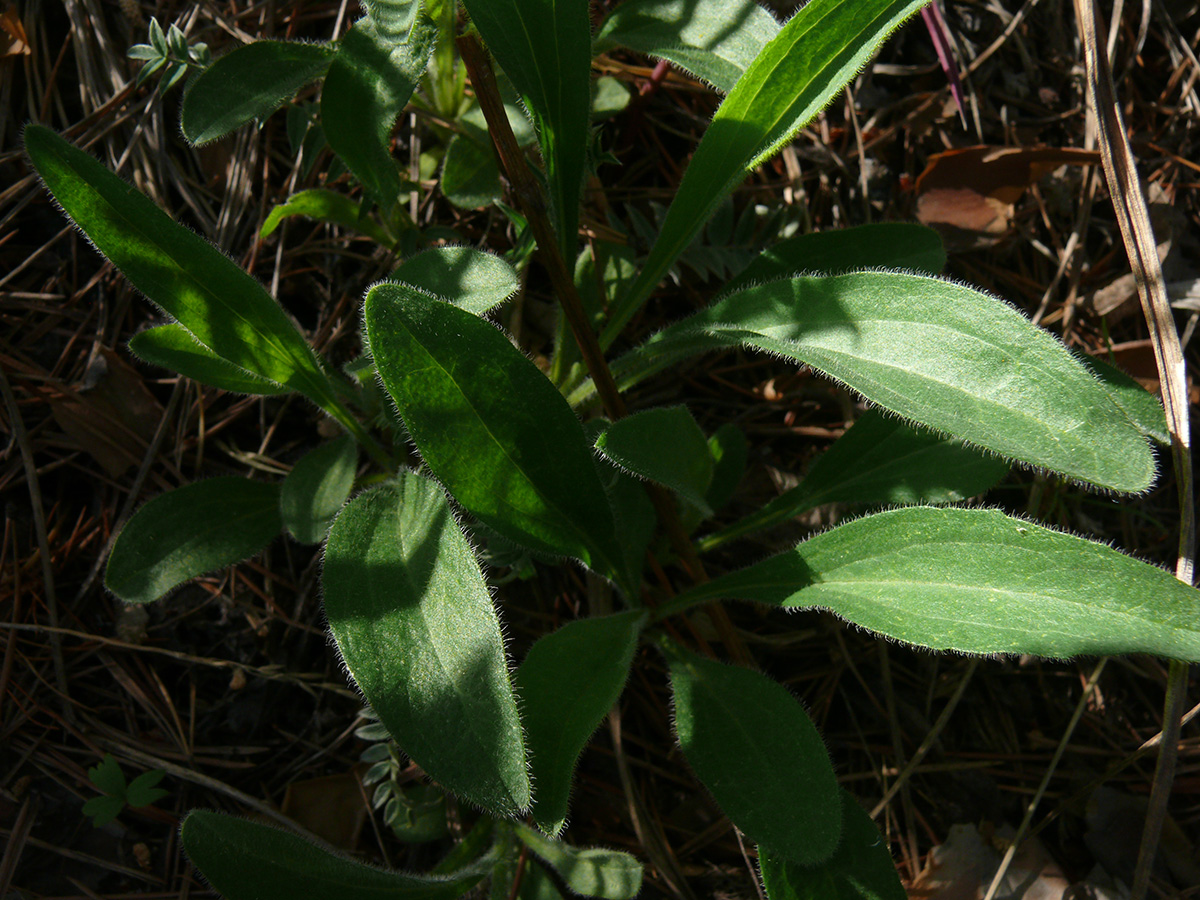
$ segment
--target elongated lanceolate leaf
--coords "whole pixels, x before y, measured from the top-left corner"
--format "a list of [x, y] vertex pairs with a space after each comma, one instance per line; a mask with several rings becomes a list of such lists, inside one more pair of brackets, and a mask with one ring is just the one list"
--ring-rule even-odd
[[1154, 479], [1155, 463], [1146, 440], [1104, 388], [1056, 339], [998, 300], [962, 285], [920, 276], [865, 272], [825, 278], [795, 278], [748, 288], [661, 332], [613, 366], [621, 383], [626, 372], [637, 369], [641, 377], [684, 355], [735, 345], [752, 347], [806, 364], [842, 382], [871, 401], [910, 420], [1005, 457], [1116, 491], [1144, 491]]
[[911, 427], [876, 410], [869, 410], [814, 463], [801, 482], [757, 511], [701, 543], [705, 548], [791, 518], [817, 506], [833, 502], [868, 504], [942, 504], [966, 500], [991, 488], [1010, 470], [1007, 461], [978, 452], [956, 440], [919, 428]]
[[511, 816], [528, 808], [530, 797], [523, 736], [508, 671], [499, 623], [477, 561], [437, 484], [410, 471], [399, 475], [395, 483], [359, 495], [339, 514], [328, 537], [322, 578], [326, 616], [349, 672], [398, 745], [446, 789], [500, 816]]
[[636, 610], [621, 614], [580, 620], [568, 624], [536, 641], [516, 674], [517, 692], [521, 699], [534, 787], [534, 820], [549, 835], [558, 835], [566, 821], [573, 770], [586, 744], [623, 690], [645, 614]]
[[708, 516], [713, 514], [704, 497], [712, 479], [714, 463], [706, 438], [685, 406], [674, 406], [642, 410], [613, 423], [597, 438], [595, 445], [605, 457], [622, 468], [638, 476], [669, 487]]
[[770, 845], [784, 858], [811, 865], [831, 857], [841, 834], [841, 802], [836, 778], [818, 731], [798, 701], [781, 685], [758, 672], [701, 658], [673, 644], [666, 643], [674, 701], [675, 727], [680, 746], [691, 768], [732, 822], [753, 841]]
[[509, 679], [499, 623], [478, 564], [437, 484], [414, 473], [400, 473], [395, 483], [357, 496], [338, 515], [325, 546], [325, 614], [350, 673], [375, 712], [404, 752], [451, 792], [501, 816], [511, 816], [529, 807], [529, 786], [521, 727]]
[[597, 53], [621, 46], [653, 57], [665, 59], [711, 85], [719, 92], [727, 94], [761, 51], [780, 31], [780, 26], [772, 14], [752, 0], [628, 0], [616, 8], [602, 23], [595, 39], [594, 48]]
[[898, 877], [886, 842], [872, 820], [862, 809], [854, 797], [843, 789], [841, 793], [843, 822], [841, 842], [831, 859], [814, 866], [805, 866], [783, 859], [764, 846], [758, 847], [760, 872], [769, 900], [906, 900], [907, 895]]
[[185, 853], [211, 886], [227, 900], [349, 900], [454, 900], [480, 881], [488, 869], [481, 865], [472, 865], [448, 876], [429, 876], [379, 869], [325, 849], [298, 835], [234, 816], [206, 810], [192, 810], [183, 822], [180, 835]]
[[195, 79], [185, 94], [182, 106], [181, 125], [184, 136], [195, 145], [208, 143], [255, 119], [264, 119], [295, 95], [302, 88], [324, 75], [335, 55], [335, 48], [326, 45], [264, 40], [242, 46], [221, 57]]
[[547, 175], [551, 208], [565, 259], [574, 259], [577, 239], [578, 211], [589, 142], [591, 31], [588, 0], [464, 0], [465, 7], [487, 46], [524, 100], [534, 119]]
[[48, 190], [96, 247], [141, 291], [217, 355], [250, 372], [299, 391], [327, 410], [339, 407], [338, 401], [312, 350], [285, 313], [259, 283], [208, 242], [176, 223], [153, 203], [91, 157], [45, 127], [31, 124], [25, 128], [25, 147]]
[[269, 237], [285, 219], [294, 216], [302, 216], [337, 225], [363, 234], [382, 246], [389, 247], [394, 243], [394, 238], [371, 217], [363, 215], [362, 205], [344, 194], [322, 189], [310, 189], [292, 195], [287, 201], [272, 208], [259, 232], [259, 238]]
[[194, 577], [243, 560], [260, 552], [282, 529], [279, 511], [279, 485], [234, 477], [221, 477], [202, 480], [156, 497], [141, 507], [123, 528], [114, 545], [107, 566], [105, 584], [118, 598], [130, 603], [149, 603]]
[[1081, 356], [1080, 360], [1098, 379], [1113, 401], [1127, 416], [1132, 424], [1144, 435], [1161, 445], [1170, 446], [1170, 436], [1163, 407], [1158, 397], [1148, 391], [1140, 384], [1120, 369], [1100, 359], [1090, 356]]
[[297, 462], [282, 484], [280, 506], [284, 526], [301, 543], [318, 543], [324, 538], [335, 517], [346, 501], [353, 487], [357, 458], [357, 444], [350, 435], [344, 435], [308, 453]]
[[396, 118], [406, 105], [425, 70], [436, 36], [436, 28], [426, 17], [418, 17], [411, 31], [401, 38], [381, 32], [369, 17], [356, 22], [342, 40], [324, 83], [321, 101], [322, 126], [329, 145], [388, 215], [396, 204], [401, 188], [399, 172], [390, 152], [390, 137]]
[[800, 275], [837, 275], [856, 270], [873, 269], [903, 270], [934, 276], [943, 272], [947, 258], [943, 243], [937, 232], [925, 226], [911, 223], [876, 223], [832, 231], [813, 232], [788, 238], [768, 248], [722, 289], [722, 293], [732, 293], [756, 283]]
[[480, 318], [404, 284], [383, 283], [368, 292], [364, 316], [368, 341], [380, 376], [428, 467], [466, 510], [509, 539], [539, 552], [576, 558], [629, 584], [611, 512], [580, 423], [557, 389], [499, 330]]
[[445, 298], [456, 306], [481, 316], [509, 299], [519, 289], [519, 278], [512, 266], [495, 254], [464, 246], [445, 246], [430, 249], [411, 257], [394, 270], [389, 280], [405, 282], [431, 294]]
[[763, 161], [771, 156], [826, 105], [866, 63], [888, 35], [929, 0], [809, 0], [761, 52], [722, 103], [693, 156], [655, 244], [637, 282], [619, 303], [601, 338], [602, 346], [609, 346], [679, 256], [687, 248], [725, 196]]
[[914, 507], [860, 518], [823, 533], [791, 550], [682, 594], [664, 606], [663, 615], [717, 597], [753, 600], [787, 608], [825, 608], [857, 625], [917, 646], [979, 654], [1030, 654], [1052, 658], [1144, 652], [1193, 662], [1200, 661], [1200, 592], [1159, 569], [1100, 544], [1007, 516], [997, 510]]
[[575, 894], [606, 900], [631, 900], [639, 894], [644, 869], [633, 856], [624, 852], [599, 848], [579, 848], [549, 839], [519, 822], [515, 827], [518, 838], [545, 863], [557, 872], [567, 887]]
[[129, 348], [139, 358], [148, 363], [176, 372], [197, 382], [233, 392], [260, 395], [276, 395], [290, 392], [289, 388], [266, 380], [218, 356], [198, 341], [179, 323], [170, 323], [140, 332], [130, 339]]

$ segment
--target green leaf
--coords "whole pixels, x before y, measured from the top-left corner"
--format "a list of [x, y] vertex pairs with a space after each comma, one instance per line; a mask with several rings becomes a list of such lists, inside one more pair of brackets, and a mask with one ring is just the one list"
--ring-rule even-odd
[[383, 283], [368, 292], [364, 317], [368, 342], [382, 380], [430, 470], [467, 511], [507, 538], [539, 552], [576, 558], [611, 574], [625, 575], [612, 515], [581, 425], [558, 390], [499, 330], [480, 318], [404, 284]]
[[589, 739], [618, 698], [624, 686], [645, 616], [639, 609], [620, 614], [574, 621], [543, 637], [533, 645], [517, 673], [515, 681], [518, 695], [522, 698], [522, 716], [526, 731], [534, 790], [534, 818], [537, 825], [553, 837], [561, 831], [567, 818], [571, 783], [577, 761]]
[[551, 211], [565, 259], [575, 258], [580, 198], [585, 175], [589, 132], [591, 45], [591, 30], [588, 0], [463, 0], [472, 21], [508, 77], [524, 99], [535, 124], [546, 169]]
[[382, 32], [369, 17], [356, 22], [342, 40], [324, 83], [321, 101], [322, 126], [329, 145], [380, 205], [386, 218], [396, 205], [401, 189], [400, 174], [390, 151], [391, 132], [397, 117], [408, 102], [432, 52], [437, 30], [427, 18], [421, 17], [402, 41]]
[[342, 194], [322, 189], [309, 189], [293, 195], [285, 203], [274, 206], [264, 222], [259, 234], [260, 239], [268, 238], [284, 219], [293, 216], [302, 216], [337, 225], [362, 234], [384, 247], [391, 247], [396, 241], [372, 218], [363, 214], [361, 204]]
[[1161, 400], [1120, 369], [1096, 357], [1084, 355], [1079, 357], [1081, 361], [1098, 379], [1112, 400], [1126, 415], [1134, 426], [1143, 434], [1162, 446], [1169, 446], [1171, 442], [1165, 414]]
[[727, 421], [716, 430], [708, 442], [709, 451], [713, 459], [713, 474], [705, 499], [710, 508], [718, 511], [733, 499], [746, 469], [749, 451], [749, 445], [744, 433], [737, 425]]
[[638, 412], [612, 423], [596, 440], [595, 445], [610, 461], [638, 476], [669, 487], [707, 516], [712, 514], [705, 497], [713, 475], [713, 459], [705, 436], [685, 406], [651, 408]]
[[152, 602], [192, 578], [254, 556], [280, 532], [279, 485], [235, 477], [219, 477], [199, 481], [153, 498], [138, 510], [119, 534], [107, 564], [105, 584], [118, 598], [130, 603]]
[[421, 7], [419, 0], [363, 0], [363, 5], [379, 33], [395, 41], [404, 41], [411, 31]]
[[571, 891], [582, 896], [600, 898], [604, 900], [629, 900], [637, 896], [641, 886], [643, 871], [641, 864], [630, 854], [619, 851], [596, 848], [576, 848], [558, 841], [551, 840], [521, 823], [516, 823], [515, 830], [518, 838], [540, 859], [556, 872]]
[[92, 818], [94, 828], [100, 828], [115, 820], [120, 814], [125, 806], [124, 798], [111, 796], [92, 797], [84, 803], [82, 809], [83, 814]]
[[988, 490], [1006, 475], [1010, 464], [964, 445], [960, 441], [909, 425], [875, 410], [868, 410], [812, 466], [801, 482], [752, 514], [705, 542], [705, 549], [719, 542], [767, 527], [827, 503], [894, 504], [946, 504], [962, 501]]
[[543, 866], [536, 864], [527, 866], [519, 888], [518, 900], [564, 900], [563, 895], [558, 889]]
[[940, 274], [946, 265], [946, 253], [941, 239], [937, 232], [922, 225], [906, 223], [876, 223], [832, 231], [813, 232], [788, 238], [768, 248], [723, 288], [721, 293], [732, 293], [756, 283], [804, 274], [835, 275], [862, 269], [900, 269], [933, 276]]
[[1200, 592], [1162, 570], [1100, 544], [1009, 517], [997, 510], [913, 507], [860, 518], [812, 538], [789, 551], [682, 593], [661, 608], [660, 615], [670, 614], [693, 604], [721, 597], [751, 600], [789, 608], [824, 608], [861, 627], [917, 646], [979, 654], [1029, 654], [1052, 658], [1144, 652], [1193, 662], [1200, 661]]
[[229, 815], [205, 810], [192, 810], [181, 825], [181, 843], [191, 861], [216, 891], [228, 900], [334, 900], [455, 900], [481, 880], [486, 870], [473, 866], [449, 876], [427, 876], [379, 869], [337, 854], [295, 834]]
[[664, 639], [674, 700], [675, 730], [684, 755], [694, 772], [735, 826], [757, 843], [766, 843], [788, 859], [811, 865], [832, 857], [841, 835], [840, 793], [833, 769], [817, 729], [798, 701], [784, 687], [758, 672], [701, 658]]
[[346, 501], [353, 487], [357, 463], [357, 444], [349, 434], [338, 438], [309, 452], [297, 462], [283, 482], [280, 497], [280, 511], [284, 526], [301, 543], [314, 544], [323, 540], [335, 517]]
[[141, 331], [129, 340], [129, 349], [144, 362], [176, 372], [197, 382], [237, 393], [261, 395], [277, 395], [291, 392], [289, 388], [266, 380], [218, 356], [202, 344], [179, 323], [171, 323]]
[[328, 411], [341, 408], [313, 351], [286, 314], [259, 283], [208, 242], [176, 223], [152, 202], [92, 158], [45, 127], [31, 124], [25, 128], [25, 147], [48, 190], [96, 247], [142, 292], [218, 356], [261, 377], [300, 391]]
[[842, 839], [835, 853], [829, 860], [815, 866], [804, 866], [780, 857], [763, 846], [758, 847], [760, 871], [769, 900], [906, 900], [907, 895], [897, 875], [887, 844], [872, 820], [862, 809], [853, 796], [842, 789]]
[[123, 804], [126, 792], [126, 778], [117, 760], [110, 754], [106, 754], [98, 765], [89, 769], [88, 774], [89, 781], [97, 788], [106, 794], [119, 798]]
[[359, 495], [338, 515], [327, 542], [322, 579], [326, 616], [347, 668], [367, 700], [402, 749], [443, 787], [499, 816], [512, 816], [528, 808], [530, 797], [523, 736], [508, 673], [500, 627], [485, 580], [443, 494], [433, 481], [411, 472], [401, 472], [395, 483]]
[[482, 316], [514, 295], [520, 287], [518, 275], [511, 265], [495, 254], [464, 246], [444, 246], [430, 249], [411, 257], [394, 270], [389, 280], [403, 282], [445, 299], [455, 305], [476, 315]]
[[786, 143], [835, 97], [867, 62], [890, 33], [929, 0], [809, 0], [759, 54], [722, 103], [691, 160], [655, 244], [637, 282], [619, 304], [602, 335], [602, 346], [609, 346], [679, 256], [688, 247], [726, 195], [754, 169]]
[[619, 80], [610, 76], [602, 76], [592, 83], [592, 115], [594, 119], [602, 119], [609, 118], [618, 114], [626, 109], [631, 99], [631, 91]]
[[453, 135], [447, 147], [440, 183], [443, 194], [450, 203], [462, 209], [475, 209], [487, 206], [503, 197], [503, 189], [500, 179], [499, 166], [493, 150], [464, 135]]
[[165, 771], [160, 769], [148, 771], [136, 777], [128, 786], [126, 793], [126, 801], [130, 807], [137, 808], [147, 806], [168, 795], [168, 791], [155, 787], [165, 776]]
[[181, 127], [184, 135], [192, 144], [204, 144], [221, 137], [255, 119], [265, 119], [307, 85], [325, 75], [335, 55], [335, 48], [322, 44], [263, 40], [244, 45], [224, 55], [199, 74], [184, 95], [181, 114]]
[[732, 346], [752, 347], [806, 364], [840, 381], [884, 409], [1005, 457], [1117, 491], [1140, 492], [1152, 484], [1155, 462], [1144, 437], [1091, 374], [1057, 340], [1002, 302], [962, 285], [927, 277], [863, 271], [842, 276], [778, 281], [746, 289], [662, 331], [613, 366], [622, 387], [686, 355]]
[[620, 46], [657, 58], [665, 59], [709, 84], [722, 94], [727, 94], [761, 51], [781, 30], [772, 14], [751, 0], [629, 0], [617, 7], [602, 23], [595, 39], [595, 52], [599, 53]]

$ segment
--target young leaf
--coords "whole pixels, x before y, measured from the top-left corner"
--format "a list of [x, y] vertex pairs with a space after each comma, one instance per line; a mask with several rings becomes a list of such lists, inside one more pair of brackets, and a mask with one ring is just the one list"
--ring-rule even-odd
[[450, 203], [462, 209], [477, 209], [487, 206], [503, 197], [503, 187], [501, 183], [499, 167], [494, 151], [464, 133], [452, 136], [447, 146], [440, 184], [443, 194]]
[[171, 370], [200, 383], [238, 393], [261, 395], [277, 395], [291, 392], [289, 388], [266, 380], [218, 356], [202, 344], [179, 323], [169, 323], [139, 332], [130, 339], [129, 348], [137, 357], [150, 364]]
[[704, 497], [713, 475], [713, 460], [706, 438], [685, 406], [651, 408], [638, 412], [612, 423], [596, 440], [595, 446], [612, 462], [638, 476], [667, 486], [698, 508], [706, 516], [713, 514]]
[[403, 41], [411, 31], [421, 8], [421, 0], [364, 0], [363, 5], [379, 33], [394, 41]]
[[463, 507], [503, 536], [539, 552], [576, 558], [619, 577], [625, 574], [612, 515], [581, 425], [558, 390], [500, 331], [484, 320], [404, 284], [383, 283], [368, 292], [364, 316], [368, 341], [382, 381], [429, 468]]
[[301, 543], [314, 544], [323, 540], [335, 517], [346, 501], [353, 487], [357, 460], [357, 444], [349, 434], [338, 438], [309, 452], [299, 460], [283, 482], [280, 497], [280, 510], [284, 526]]
[[823, 863], [813, 866], [804, 866], [781, 857], [765, 847], [759, 846], [759, 865], [768, 900], [906, 900], [907, 895], [898, 877], [887, 845], [877, 827], [851, 794], [843, 789], [841, 793], [843, 822], [841, 842], [833, 856]]
[[571, 891], [585, 897], [601, 898], [605, 900], [632, 900], [640, 890], [643, 874], [642, 865], [630, 854], [619, 851], [594, 848], [581, 849], [550, 839], [518, 822], [514, 827], [518, 838], [540, 859], [556, 872]]
[[841, 833], [840, 793], [832, 767], [818, 731], [798, 701], [781, 685], [758, 672], [701, 658], [665, 640], [674, 700], [675, 728], [681, 749], [691, 768], [735, 826], [757, 843], [766, 843], [788, 859], [810, 866], [832, 857]]
[[343, 194], [321, 189], [309, 189], [293, 195], [285, 203], [274, 206], [261, 227], [259, 237], [264, 239], [270, 236], [284, 219], [293, 216], [303, 216], [320, 221], [338, 225], [350, 230], [358, 232], [384, 247], [391, 247], [396, 240], [372, 218], [363, 214], [362, 205]]
[[718, 533], [719, 542], [764, 528], [827, 503], [896, 504], [946, 504], [964, 500], [990, 489], [1010, 470], [1007, 461], [980, 453], [954, 439], [911, 426], [875, 410], [868, 410], [814, 463], [801, 482], [744, 519]]
[[294, 900], [301, 897], [311, 900], [454, 900], [478, 883], [486, 873], [486, 867], [474, 864], [448, 876], [427, 876], [380, 869], [327, 850], [295, 834], [237, 817], [206, 810], [192, 810], [184, 820], [180, 834], [183, 847], [190, 860], [218, 893], [228, 900]]
[[126, 778], [119, 764], [115, 758], [106, 753], [99, 764], [88, 770], [88, 778], [94, 786], [106, 794], [119, 798], [123, 804], [126, 792]]
[[1200, 661], [1200, 592], [1162, 570], [1094, 542], [1009, 517], [997, 510], [915, 507], [859, 518], [819, 535], [788, 551], [685, 592], [660, 608], [664, 616], [696, 603], [721, 597], [753, 600], [786, 608], [825, 608], [861, 627], [917, 646], [979, 654], [1029, 654], [1052, 658], [1144, 652], [1193, 662]]
[[136, 777], [128, 786], [126, 790], [126, 801], [131, 808], [138, 808], [147, 806], [168, 795], [168, 791], [155, 787], [166, 775], [163, 769], [148, 771]]
[[108, 561], [104, 583], [118, 598], [130, 603], [147, 603], [157, 599], [192, 578], [254, 556], [280, 532], [279, 485], [236, 477], [219, 477], [199, 481], [155, 497], [140, 508], [120, 532]]
[[535, 790], [533, 813], [538, 826], [552, 836], [560, 833], [567, 817], [571, 781], [577, 761], [587, 742], [620, 695], [627, 677], [645, 613], [636, 610], [614, 615], [573, 621], [536, 641], [516, 674], [516, 690], [520, 697]]
[[335, 55], [334, 47], [320, 44], [263, 40], [244, 45], [224, 55], [197, 76], [184, 95], [181, 114], [181, 128], [188, 141], [198, 145], [213, 141], [255, 119], [265, 119], [304, 87], [324, 75]]
[[606, 17], [595, 38], [594, 52], [601, 53], [618, 46], [666, 60], [711, 85], [722, 94], [727, 94], [761, 51], [781, 30], [772, 14], [751, 0], [627, 0]]
[[516, 270], [497, 255], [466, 246], [444, 246], [430, 249], [411, 257], [393, 271], [388, 280], [408, 283], [428, 293], [445, 298], [454, 305], [480, 316], [508, 300], [519, 288], [520, 284]]
[[726, 195], [756, 167], [771, 156], [824, 107], [868, 61], [888, 35], [929, 0], [809, 0], [759, 54], [722, 103], [693, 156], [655, 244], [636, 283], [618, 305], [601, 338], [602, 346], [608, 347], [647, 298], [681, 252], [687, 248]]
[[464, 0], [464, 5], [486, 44], [526, 103], [535, 123], [546, 169], [550, 205], [564, 257], [573, 260], [577, 241], [578, 211], [589, 143], [591, 33], [588, 0]]
[[445, 788], [499, 816], [512, 816], [529, 807], [530, 791], [521, 726], [510, 682], [499, 623], [479, 566], [438, 485], [412, 472], [402, 472], [395, 482], [360, 495], [340, 512], [328, 537], [322, 578], [326, 616], [347, 668], [367, 700], [402, 749]]
[[312, 350], [285, 313], [259, 283], [208, 242], [176, 223], [153, 203], [91, 157], [46, 128], [32, 124], [25, 128], [25, 147], [48, 190], [97, 248], [142, 292], [217, 355], [254, 374], [299, 391], [329, 411], [341, 407]]
[[126, 805], [123, 797], [107, 795], [88, 799], [82, 807], [83, 814], [92, 818], [93, 828], [100, 828], [115, 820], [120, 814]]
[[885, 409], [1010, 459], [1045, 468], [1115, 491], [1139, 492], [1151, 485], [1155, 471], [1154, 457], [1142, 435], [1094, 377], [1051, 335], [1035, 326], [1008, 305], [965, 286], [927, 277], [862, 271], [838, 277], [789, 279], [745, 289], [662, 331], [613, 366], [620, 384], [642, 377], [684, 355], [737, 345], [752, 347], [807, 364], [831, 376]]
[[415, 26], [402, 39], [383, 33], [369, 17], [356, 22], [342, 40], [324, 83], [321, 101], [322, 126], [330, 146], [389, 216], [396, 203], [401, 189], [399, 172], [390, 152], [390, 137], [396, 118], [406, 105], [425, 70], [436, 36], [436, 27], [425, 17], [418, 17]]
[[804, 274], [835, 275], [862, 269], [899, 269], [932, 276], [940, 275], [945, 266], [947, 257], [941, 237], [932, 228], [910, 223], [876, 223], [832, 231], [813, 232], [792, 237], [771, 246], [724, 287], [722, 293], [733, 293], [756, 283]]

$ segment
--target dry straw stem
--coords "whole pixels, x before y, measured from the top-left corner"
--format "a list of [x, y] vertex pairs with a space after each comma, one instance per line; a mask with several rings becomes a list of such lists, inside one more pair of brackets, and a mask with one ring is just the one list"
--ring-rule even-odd
[[[1088, 98], [1097, 116], [1104, 170], [1125, 247], [1137, 282], [1138, 293], [1151, 334], [1171, 438], [1172, 458], [1179, 492], [1180, 531], [1176, 578], [1188, 584], [1193, 584], [1196, 529], [1185, 369], [1181, 347], [1168, 300], [1146, 203], [1117, 101], [1108, 56], [1099, 37], [1101, 25], [1093, 0], [1075, 0], [1076, 12], [1085, 55]], [[1187, 680], [1187, 666], [1174, 660], [1170, 666], [1164, 714], [1163, 738], [1132, 888], [1133, 900], [1142, 900], [1147, 894], [1151, 869], [1163, 824], [1175, 767]]]

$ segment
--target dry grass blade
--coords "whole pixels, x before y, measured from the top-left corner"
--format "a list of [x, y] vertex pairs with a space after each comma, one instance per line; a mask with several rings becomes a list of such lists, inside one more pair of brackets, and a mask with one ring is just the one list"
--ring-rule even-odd
[[[1181, 519], [1176, 577], [1188, 584], [1193, 583], [1196, 533], [1185, 366], [1166, 291], [1146, 203], [1115, 94], [1108, 58], [1100, 43], [1098, 13], [1091, 0], [1076, 0], [1076, 11], [1085, 54], [1088, 96], [1099, 121], [1099, 133], [1105, 173], [1120, 230], [1137, 282], [1139, 295], [1151, 335], [1171, 438], [1172, 456], [1179, 493]], [[1164, 734], [1132, 890], [1133, 900], [1142, 900], [1148, 890], [1151, 867], [1156, 853], [1174, 773], [1187, 681], [1187, 667], [1176, 661], [1171, 662], [1164, 716]]]

